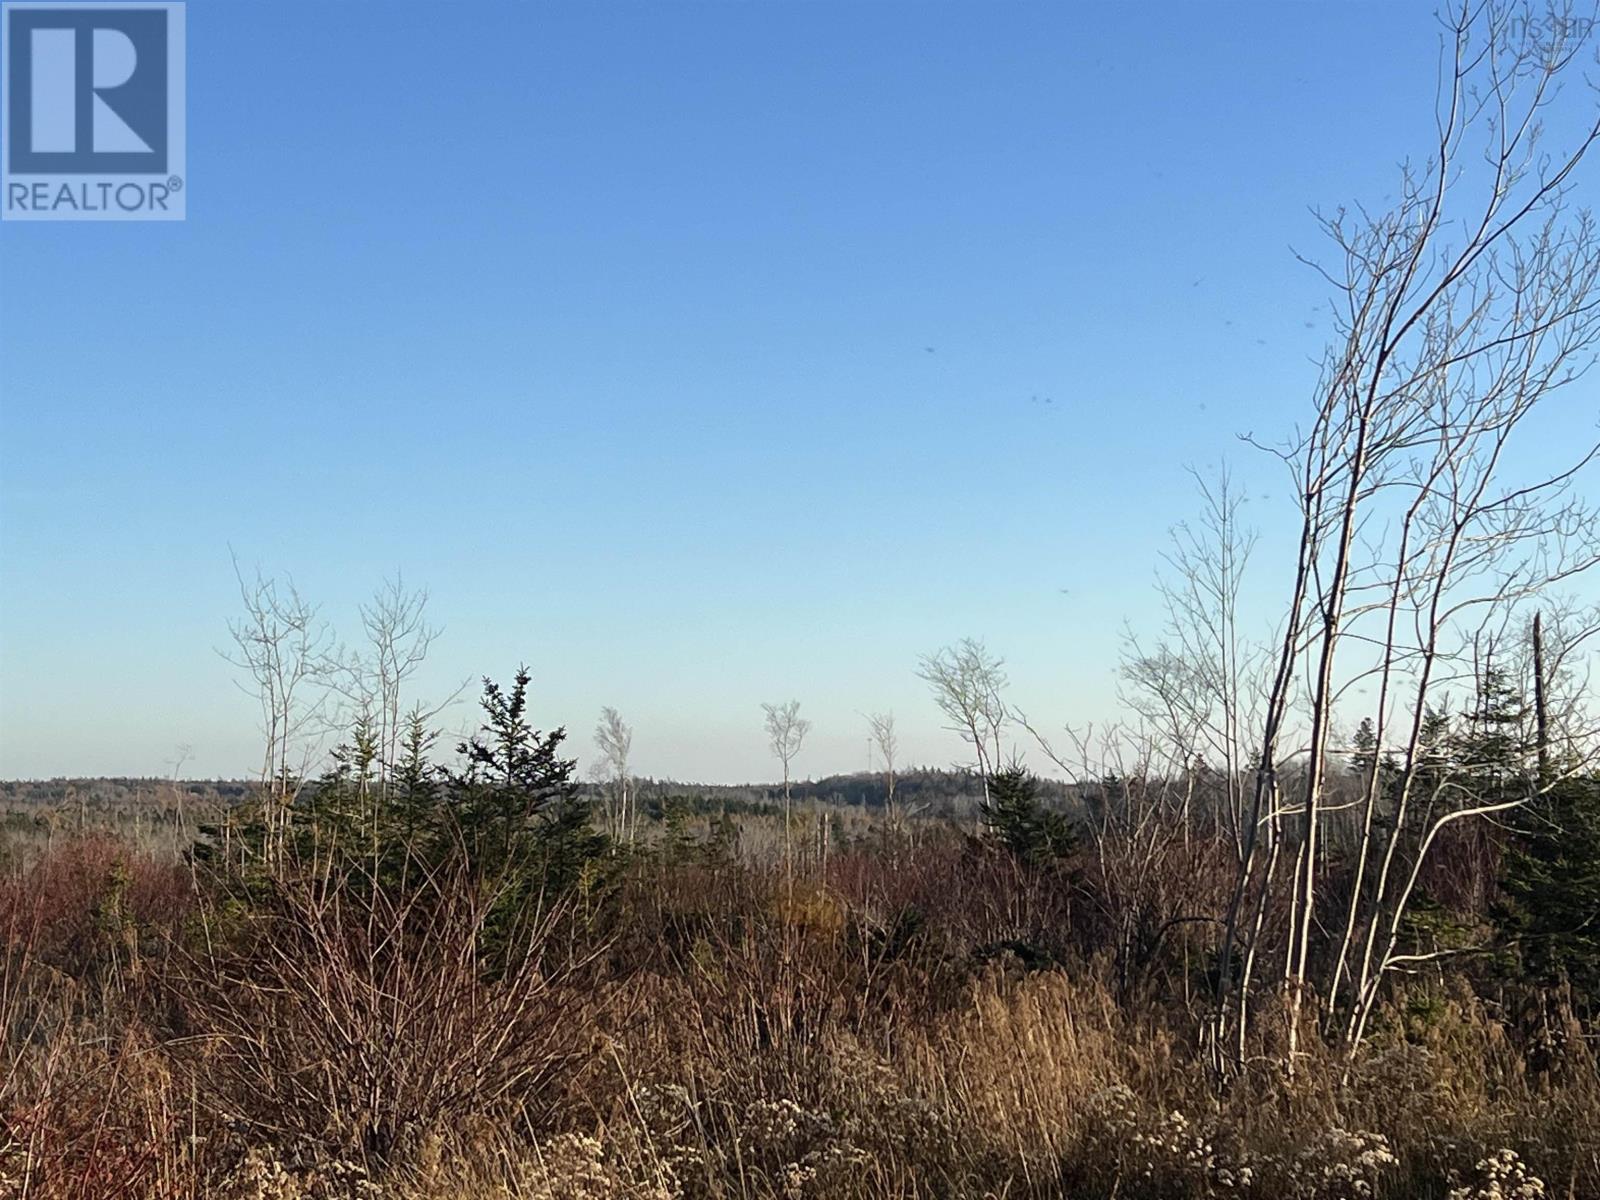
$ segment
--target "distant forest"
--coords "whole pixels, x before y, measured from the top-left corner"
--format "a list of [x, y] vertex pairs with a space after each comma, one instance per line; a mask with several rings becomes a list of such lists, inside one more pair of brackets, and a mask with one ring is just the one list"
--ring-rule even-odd
[[[251, 798], [261, 785], [255, 780], [172, 780], [155, 777], [104, 777], [0, 781], [0, 820], [9, 826], [38, 821], [47, 809], [63, 824], [74, 825], [81, 816], [91, 825], [116, 825], [138, 811], [173, 812], [179, 803], [203, 811], [234, 806]], [[782, 784], [753, 783], [721, 785], [639, 777], [633, 782], [639, 802], [649, 808], [675, 799], [696, 813], [775, 814], [781, 810]], [[976, 817], [982, 797], [982, 780], [973, 770], [915, 768], [896, 774], [896, 799], [910, 816], [957, 819]], [[887, 783], [883, 773], [857, 772], [791, 782], [794, 802], [880, 810], [886, 805]], [[1074, 789], [1061, 781], [1040, 779], [1038, 796], [1049, 805], [1072, 810], [1078, 803]], [[590, 798], [599, 798], [603, 786], [587, 783], [581, 790]]]

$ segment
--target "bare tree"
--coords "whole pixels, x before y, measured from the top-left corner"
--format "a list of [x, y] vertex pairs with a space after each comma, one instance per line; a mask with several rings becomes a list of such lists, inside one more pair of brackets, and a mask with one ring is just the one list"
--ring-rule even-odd
[[360, 607], [360, 618], [370, 657], [364, 663], [365, 686], [375, 709], [375, 731], [384, 767], [381, 789], [385, 799], [402, 734], [402, 696], [406, 684], [420, 668], [441, 631], [425, 619], [429, 596], [425, 588], [407, 589], [402, 575], [398, 573], [383, 583], [371, 599]]
[[920, 659], [917, 675], [931, 687], [937, 704], [950, 722], [948, 728], [957, 733], [973, 748], [985, 804], [989, 799], [989, 782], [1002, 760], [1002, 731], [1009, 717], [1003, 694], [1008, 682], [1004, 669], [1004, 660], [989, 653], [981, 641], [966, 637], [959, 642]]
[[186, 790], [182, 781], [182, 773], [185, 765], [193, 755], [193, 746], [188, 743], [181, 743], [175, 747], [172, 759], [168, 763], [167, 779], [173, 799], [175, 821], [180, 839], [186, 842], [190, 840], [184, 799]]
[[1166, 769], [1184, 779], [1182, 823], [1187, 838], [1191, 828], [1191, 807], [1199, 767], [1212, 766], [1223, 790], [1219, 817], [1237, 854], [1242, 854], [1244, 811], [1243, 767], [1247, 741], [1254, 735], [1259, 706], [1253, 685], [1261, 654], [1240, 632], [1239, 602], [1246, 571], [1257, 536], [1243, 525], [1242, 510], [1246, 499], [1225, 465], [1212, 480], [1195, 474], [1202, 503], [1197, 523], [1175, 526], [1157, 584], [1167, 615], [1162, 641], [1147, 651], [1131, 633], [1125, 637], [1122, 668], [1125, 703], [1174, 749]]
[[1219, 899], [1212, 894], [1210, 872], [1196, 868], [1204, 857], [1186, 843], [1182, 819], [1188, 781], [1170, 771], [1170, 757], [1163, 747], [1167, 734], [1144, 725], [1068, 728], [1057, 745], [1018, 712], [1016, 719], [1032, 735], [1041, 751], [1065, 777], [1084, 805], [1083, 827], [1089, 837], [1091, 896], [1113, 933], [1113, 961], [1119, 993], [1126, 997], [1155, 963], [1163, 942], [1178, 932], [1214, 922]]
[[[1409, 958], [1396, 947], [1423, 862], [1448, 824], [1489, 815], [1503, 806], [1451, 802], [1451, 793], [1422, 788], [1426, 713], [1471, 678], [1470, 657], [1484, 630], [1505, 622], [1548, 587], [1594, 564], [1600, 544], [1595, 516], [1574, 491], [1574, 479], [1597, 457], [1591, 428], [1567, 461], [1535, 475], [1513, 475], [1515, 435], [1589, 365], [1600, 322], [1596, 291], [1600, 254], [1590, 217], [1569, 207], [1574, 173], [1600, 134], [1600, 119], [1589, 119], [1564, 151], [1543, 144], [1544, 117], [1588, 25], [1572, 20], [1528, 22], [1510, 5], [1467, 1], [1449, 14], [1435, 142], [1425, 163], [1403, 168], [1396, 203], [1388, 212], [1339, 211], [1321, 221], [1335, 251], [1332, 267], [1313, 264], [1334, 289], [1335, 330], [1309, 424], [1276, 452], [1294, 480], [1302, 521], [1288, 607], [1263, 717], [1239, 876], [1227, 917], [1218, 978], [1218, 1018], [1234, 1064], [1242, 1060], [1251, 980], [1284, 849], [1292, 851], [1282, 977], [1288, 993], [1290, 1065], [1308, 992], [1318, 991], [1352, 1047], [1359, 1042], [1386, 971]], [[1353, 886], [1339, 920], [1327, 977], [1313, 990], [1310, 947], [1318, 931], [1332, 729], [1340, 700], [1376, 691], [1371, 707], [1376, 743], [1401, 763], [1392, 802], [1373, 766], [1361, 801]], [[1292, 794], [1280, 786], [1280, 765], [1289, 754], [1299, 759]]]
[[870, 714], [868, 718], [871, 742], [883, 760], [886, 779], [886, 816], [891, 832], [897, 835], [900, 831], [900, 823], [895, 801], [896, 767], [898, 741], [894, 716], [892, 712]]
[[785, 869], [792, 872], [791, 796], [791, 764], [802, 748], [804, 740], [811, 728], [811, 723], [799, 715], [800, 703], [795, 699], [782, 704], [763, 703], [764, 725], [772, 754], [780, 760], [783, 774]]
[[1600, 604], [1589, 604], [1571, 597], [1542, 597], [1524, 640], [1512, 643], [1508, 672], [1518, 683], [1521, 694], [1535, 696], [1538, 746], [1547, 762], [1593, 758], [1597, 719], [1586, 703], [1594, 695], [1591, 648], [1600, 646]]
[[263, 792], [264, 855], [269, 866], [276, 865], [281, 855], [290, 810], [327, 728], [328, 689], [339, 666], [333, 633], [316, 607], [302, 596], [291, 579], [280, 582], [257, 573], [248, 579], [234, 557], [234, 568], [244, 612], [228, 626], [234, 648], [222, 655], [245, 675], [240, 687], [255, 699], [260, 707], [264, 745], [260, 776]]
[[635, 835], [636, 823], [628, 762], [633, 732], [614, 708], [608, 706], [603, 708], [593, 736], [594, 743], [601, 753], [602, 761], [597, 765], [603, 774], [609, 797], [607, 808], [608, 831], [614, 839], [632, 842]]

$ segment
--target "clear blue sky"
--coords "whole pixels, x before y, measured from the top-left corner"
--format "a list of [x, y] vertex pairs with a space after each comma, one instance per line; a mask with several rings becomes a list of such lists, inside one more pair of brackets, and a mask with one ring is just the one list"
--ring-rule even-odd
[[189, 218], [185, 224], [6, 224], [0, 241], [0, 775], [154, 773], [186, 742], [194, 774], [245, 774], [255, 763], [254, 713], [216, 653], [237, 603], [228, 555], [295, 578], [350, 635], [357, 601], [395, 568], [431, 588], [441, 638], [423, 688], [534, 662], [541, 722], [569, 724], [582, 751], [602, 703], [634, 722], [640, 771], [714, 781], [769, 776], [758, 702], [798, 697], [817, 729], [797, 768], [813, 775], [865, 765], [863, 709], [895, 708], [909, 758], [946, 764], [960, 755], [912, 673], [917, 654], [972, 633], [1008, 657], [1020, 702], [1049, 723], [1092, 716], [1110, 703], [1118, 628], [1152, 620], [1151, 573], [1167, 529], [1191, 504], [1184, 466], [1231, 458], [1262, 497], [1281, 481], [1235, 434], [1286, 431], [1313, 388], [1323, 290], [1289, 248], [1318, 248], [1310, 205], [1383, 199], [1401, 156], [1426, 142], [1438, 39], [1430, 4], [1079, 5], [1052, 2], [390, 3], [194, 0], [189, 7]]

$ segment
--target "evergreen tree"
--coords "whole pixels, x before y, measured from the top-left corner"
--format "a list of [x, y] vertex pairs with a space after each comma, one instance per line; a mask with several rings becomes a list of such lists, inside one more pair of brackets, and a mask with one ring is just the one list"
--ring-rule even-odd
[[1448, 777], [1452, 767], [1452, 725], [1448, 713], [1430, 706], [1424, 713], [1418, 739], [1415, 789], [1425, 796], [1433, 796]]
[[347, 741], [333, 748], [329, 769], [304, 791], [291, 811], [292, 843], [298, 861], [348, 857], [361, 853], [363, 844], [370, 845], [370, 793], [377, 752], [370, 721], [357, 719]]
[[427, 727], [426, 718], [420, 710], [413, 710], [407, 717], [406, 729], [401, 741], [400, 760], [393, 768], [389, 787], [387, 852], [385, 856], [385, 877], [405, 879], [413, 862], [436, 862], [446, 846], [440, 810], [441, 802], [439, 770], [429, 759], [438, 734]]
[[532, 890], [559, 891], [575, 882], [587, 864], [604, 853], [606, 838], [593, 828], [591, 807], [578, 785], [575, 760], [560, 757], [565, 729], [541, 733], [532, 728], [526, 717], [529, 670], [521, 666], [509, 692], [486, 678], [482, 700], [485, 720], [479, 732], [458, 747], [466, 765], [460, 772], [443, 771], [448, 808], [476, 870], [492, 876], [515, 877]]
[[657, 849], [664, 861], [672, 863], [689, 862], [695, 855], [697, 846], [690, 824], [693, 814], [693, 807], [689, 798], [684, 796], [666, 796], [656, 805], [652, 806], [663, 827], [663, 835]]
[[1043, 866], [1066, 857], [1072, 852], [1076, 841], [1070, 821], [1062, 813], [1045, 809], [1038, 797], [1038, 781], [1023, 766], [1014, 765], [994, 774], [989, 785], [989, 799], [979, 807], [991, 837], [1024, 863], [1031, 866]]
[[[1422, 724], [1415, 796], [1410, 808], [1410, 834], [1422, 834], [1448, 810], [1512, 804], [1531, 795], [1531, 741], [1527, 735], [1526, 707], [1503, 671], [1490, 665], [1481, 672], [1470, 712], [1453, 722], [1444, 712], [1429, 709]], [[1438, 841], [1439, 851], [1420, 880], [1405, 923], [1422, 946], [1461, 947], [1483, 939], [1483, 922], [1494, 904], [1504, 839], [1500, 824], [1474, 820], [1457, 822], [1445, 827]]]
[[1492, 666], [1486, 668], [1479, 682], [1475, 704], [1464, 729], [1454, 740], [1454, 757], [1458, 770], [1469, 778], [1474, 795], [1484, 802], [1496, 802], [1526, 788], [1531, 772], [1531, 759], [1534, 747], [1528, 731], [1528, 708], [1501, 670]]
[[1351, 756], [1351, 770], [1365, 780], [1376, 765], [1378, 750], [1374, 724], [1370, 718], [1363, 718], [1358, 727], [1353, 739], [1353, 748]]
[[1506, 854], [1502, 883], [1504, 900], [1498, 914], [1524, 972], [1538, 983], [1549, 987], [1568, 981], [1577, 1000], [1592, 1014], [1600, 1012], [1600, 776], [1561, 779], [1520, 814], [1518, 836]]

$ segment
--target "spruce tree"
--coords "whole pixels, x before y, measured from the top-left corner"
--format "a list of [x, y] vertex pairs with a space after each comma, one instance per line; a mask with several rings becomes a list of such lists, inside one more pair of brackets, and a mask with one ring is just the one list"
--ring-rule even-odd
[[526, 717], [529, 669], [520, 667], [509, 692], [485, 678], [482, 702], [484, 721], [479, 732], [458, 747], [466, 765], [458, 772], [444, 771], [448, 807], [475, 869], [487, 875], [514, 878], [531, 889], [558, 891], [574, 882], [587, 864], [604, 853], [606, 838], [594, 828], [590, 806], [576, 779], [576, 761], [559, 755], [566, 735], [561, 727], [544, 734], [532, 728]]
[[1496, 803], [1526, 792], [1532, 773], [1533, 742], [1528, 730], [1528, 708], [1500, 668], [1487, 667], [1479, 683], [1475, 704], [1464, 728], [1453, 741], [1455, 765], [1470, 783], [1473, 794], [1480, 802]]
[[1046, 809], [1038, 797], [1038, 782], [1024, 767], [1014, 765], [995, 774], [989, 782], [989, 799], [979, 806], [991, 837], [1022, 862], [1031, 866], [1043, 866], [1069, 856], [1076, 840], [1071, 824], [1064, 814]]
[[1508, 851], [1503, 866], [1503, 902], [1497, 916], [1524, 974], [1543, 987], [1570, 983], [1575, 1000], [1591, 1015], [1600, 1013], [1600, 776], [1562, 778], [1549, 784], [1546, 792], [1519, 814], [1518, 835]]

